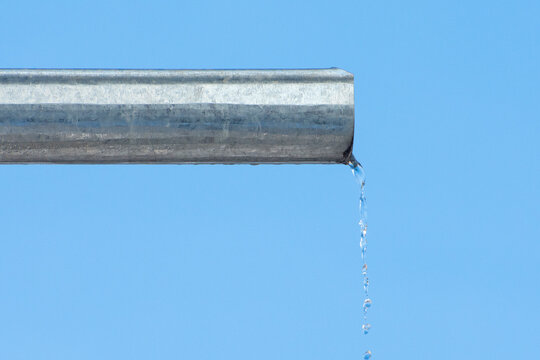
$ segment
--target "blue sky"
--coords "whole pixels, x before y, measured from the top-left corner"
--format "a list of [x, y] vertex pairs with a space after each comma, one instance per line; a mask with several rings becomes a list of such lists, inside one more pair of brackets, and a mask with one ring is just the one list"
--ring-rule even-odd
[[370, 321], [373, 327], [369, 336], [361, 336], [361, 280], [356, 182], [344, 165], [253, 166], [0, 166], [0, 359], [357, 359], [368, 348], [376, 359], [532, 359], [540, 354], [540, 233], [539, 229], [540, 133], [540, 3], [533, 1], [260, 1], [193, 1], [90, 1], [22, 1], [2, 3], [0, 14], [0, 67], [85, 68], [296, 68], [341, 67], [355, 74], [356, 127], [355, 154], [366, 168], [369, 211]]

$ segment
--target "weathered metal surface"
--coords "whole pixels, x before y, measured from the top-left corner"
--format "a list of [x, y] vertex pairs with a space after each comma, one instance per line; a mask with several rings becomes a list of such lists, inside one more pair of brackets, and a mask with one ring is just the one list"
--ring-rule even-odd
[[283, 163], [347, 163], [352, 150], [354, 120], [353, 75], [340, 69], [298, 70], [18, 70], [0, 70], [0, 163]]

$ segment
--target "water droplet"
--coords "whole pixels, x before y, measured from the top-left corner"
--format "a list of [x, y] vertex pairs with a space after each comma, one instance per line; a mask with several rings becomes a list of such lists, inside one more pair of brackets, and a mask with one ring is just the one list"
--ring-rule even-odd
[[364, 305], [364, 308], [368, 308], [371, 307], [372, 303], [371, 299], [367, 298], [368, 299], [365, 299], [364, 303], [363, 307]]
[[369, 330], [370, 332], [371, 326], [371, 325], [367, 323], [362, 325], [362, 329], [364, 334], [368, 334]]
[[367, 270], [368, 268], [367, 264], [363, 264], [362, 269], [362, 274], [367, 274]]
[[369, 350], [365, 352], [363, 356], [363, 358], [364, 360], [368, 360], [370, 359], [372, 355], [371, 350], [370, 352]]

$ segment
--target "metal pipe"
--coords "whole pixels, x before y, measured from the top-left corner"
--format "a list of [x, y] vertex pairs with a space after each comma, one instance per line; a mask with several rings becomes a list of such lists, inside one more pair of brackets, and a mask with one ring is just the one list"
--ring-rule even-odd
[[334, 68], [311, 70], [25, 70], [20, 69], [0, 70], [0, 163], [253, 163], [347, 163], [352, 151], [354, 120], [353, 75], [343, 70]]

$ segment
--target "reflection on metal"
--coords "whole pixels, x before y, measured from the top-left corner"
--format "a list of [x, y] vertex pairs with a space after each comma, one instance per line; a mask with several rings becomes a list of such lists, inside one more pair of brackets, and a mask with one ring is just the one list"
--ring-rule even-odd
[[300, 70], [0, 70], [0, 163], [227, 163], [347, 163], [351, 155], [354, 127], [353, 75], [343, 70], [335, 69]]

